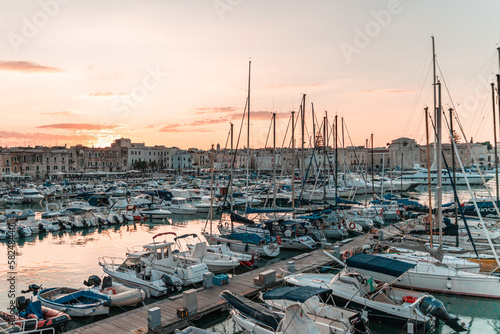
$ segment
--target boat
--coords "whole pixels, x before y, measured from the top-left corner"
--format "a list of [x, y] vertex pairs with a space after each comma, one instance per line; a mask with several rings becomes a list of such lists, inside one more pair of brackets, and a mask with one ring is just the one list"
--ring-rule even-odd
[[[482, 179], [480, 173], [467, 173], [465, 174], [457, 172], [455, 174], [456, 185], [467, 185], [466, 178], [467, 178], [469, 185], [483, 185], [483, 178], [485, 182], [486, 182], [494, 178], [494, 175], [488, 174], [484, 174]], [[404, 174], [401, 176], [394, 179], [393, 182], [397, 184], [401, 181], [409, 181], [417, 183], [420, 185], [429, 185], [428, 174], [427, 169], [416, 166], [414, 168], [415, 172], [411, 174]], [[444, 185], [452, 185], [453, 178], [445, 171], [441, 171], [442, 183]], [[433, 185], [437, 185], [438, 172], [435, 168], [430, 170], [431, 184]]]
[[38, 190], [33, 187], [28, 187], [20, 190], [20, 194], [23, 198], [23, 203], [40, 203], [44, 198], [44, 196], [38, 192]]
[[166, 208], [174, 214], [189, 215], [195, 214], [197, 213], [197, 209], [193, 206], [189, 204], [187, 199], [182, 197], [173, 197], [169, 203], [167, 203]]
[[146, 298], [146, 292], [139, 288], [131, 288], [119, 283], [113, 282], [111, 276], [105, 276], [102, 280], [102, 286], [100, 276], [93, 275], [83, 282], [86, 287], [91, 291], [109, 296], [111, 300], [111, 307], [133, 306], [138, 304]]
[[177, 334], [214, 334], [216, 333], [212, 332], [195, 327], [191, 326], [188, 327], [182, 330], [176, 329], [174, 333]]
[[72, 317], [82, 317], [100, 315], [106, 315], [109, 313], [110, 301], [111, 303], [110, 297], [102, 294], [91, 291], [66, 287], [58, 287], [45, 289], [41, 289], [41, 286], [31, 285], [27, 292], [31, 291], [35, 294], [42, 305], [58, 311], [63, 311]]
[[144, 219], [145, 218], [142, 212], [138, 210], [136, 205], [127, 205], [126, 210], [121, 211], [121, 214], [126, 221], [140, 221]]
[[295, 303], [287, 307], [284, 313], [271, 310], [264, 306], [244, 297], [226, 290], [221, 293], [221, 297], [228, 302], [232, 309], [230, 313], [233, 320], [246, 331], [257, 334], [304, 334], [351, 333], [338, 326], [336, 322], [326, 318], [314, 316], [314, 320], [307, 314], [303, 310], [300, 304]]
[[208, 242], [212, 245], [227, 244], [232, 251], [249, 254], [255, 254], [266, 257], [277, 257], [280, 252], [280, 247], [277, 243], [271, 242], [269, 238], [262, 237], [256, 234], [248, 233], [231, 233], [222, 235], [204, 234], [204, 235]]
[[[374, 261], [370, 262], [371, 256], [366, 254], [358, 254], [349, 258], [347, 264], [350, 268], [349, 259], [353, 259], [360, 264], [356, 273], [349, 268], [344, 268], [338, 275], [326, 274], [299, 274], [286, 276], [285, 281], [290, 284], [298, 286], [307, 286], [328, 288], [332, 290], [332, 296], [336, 304], [345, 308], [349, 307], [361, 311], [366, 310], [368, 317], [371, 321], [388, 322], [392, 325], [403, 327], [410, 323], [418, 330], [430, 330], [436, 326], [436, 319], [440, 319], [456, 331], [465, 331], [466, 327], [461, 320], [448, 314], [442, 303], [431, 295], [400, 288], [395, 288], [396, 284], [384, 283], [397, 281], [409, 271], [414, 265], [401, 261]], [[386, 274], [388, 278], [377, 285], [373, 281], [372, 276], [365, 275], [359, 268], [364, 265]]]
[[[195, 262], [200, 261], [205, 264], [206, 264], [209, 270], [214, 273], [221, 273], [233, 270], [241, 263], [239, 261], [235, 256], [223, 254], [223, 253], [208, 252], [207, 243], [200, 240], [197, 234], [185, 234], [180, 236], [176, 236], [174, 240], [177, 244], [179, 250], [186, 247], [188, 249], [175, 254], [176, 257]], [[182, 248], [181, 241], [185, 241], [185, 247]]]
[[16, 298], [15, 303], [16, 313], [14, 314], [4, 312], [0, 312], [0, 318], [6, 321], [21, 327], [24, 331], [37, 330], [43, 330], [51, 328], [57, 331], [63, 331], [66, 324], [71, 320], [70, 316], [62, 311], [60, 311], [47, 307], [43, 306], [39, 300], [33, 301], [22, 296]]
[[158, 297], [182, 290], [183, 283], [180, 279], [174, 276], [162, 273], [157, 270], [142, 267], [141, 259], [142, 255], [136, 253], [129, 255], [126, 259], [115, 257], [99, 257], [99, 264], [103, 269], [104, 273], [110, 276], [116, 281], [130, 287], [139, 288], [146, 292], [147, 296]]
[[348, 333], [370, 333], [367, 327], [367, 323], [368, 319], [364, 318], [360, 313], [354, 311], [328, 304], [332, 291], [329, 289], [309, 287], [294, 287], [286, 286], [271, 290], [261, 294], [261, 299], [272, 309], [279, 310], [285, 312], [288, 307], [294, 304], [299, 303], [306, 314], [314, 321], [317, 316], [331, 320], [335, 323], [335, 328], [340, 328]]
[[172, 213], [171, 211], [159, 208], [152, 207], [154, 206], [152, 205], [148, 205], [148, 207], [139, 209], [142, 215], [150, 219], [161, 219], [168, 218]]
[[[235, 257], [239, 260], [240, 265], [247, 267], [253, 267], [255, 264], [257, 259], [254, 254], [250, 254], [235, 252], [230, 249], [226, 244], [222, 244], [210, 245], [210, 244], [206, 246], [208, 252], [218, 253]], [[191, 245], [186, 246], [191, 249], [195, 247]]]

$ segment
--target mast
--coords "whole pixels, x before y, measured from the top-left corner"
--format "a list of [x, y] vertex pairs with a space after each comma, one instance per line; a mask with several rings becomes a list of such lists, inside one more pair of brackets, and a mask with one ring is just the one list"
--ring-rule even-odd
[[[453, 123], [453, 109], [449, 108], [450, 127], [451, 139], [451, 147], [452, 169], [453, 173], [452, 175], [453, 179], [453, 183], [456, 187], [456, 175], [455, 158], [454, 147], [453, 147], [455, 138], [454, 140], [453, 134], [454, 136]], [[455, 225], [457, 229], [456, 239], [455, 242], [455, 246], [457, 247], [459, 246], [458, 227], [458, 209], [457, 205], [460, 205], [460, 203], [456, 203], [455, 206], [454, 214], [455, 220]]]
[[425, 114], [426, 136], [426, 145], [427, 161], [428, 183], [428, 189], [429, 203], [428, 207], [429, 207], [430, 240], [430, 247], [433, 248], [433, 226], [432, 203], [432, 194], [431, 185], [430, 164], [430, 160], [429, 127], [428, 121], [429, 121], [428, 107], [425, 107]]
[[495, 87], [494, 83], [491, 83], [492, 95], [493, 122], [494, 134], [494, 153], [495, 157], [494, 160], [494, 164], [496, 179], [496, 201], [500, 200], [499, 193], [499, 181], [498, 179], [499, 175], [498, 171], [497, 144], [497, 136], [496, 123], [495, 102]]
[[272, 180], [273, 188], [273, 208], [276, 204], [276, 114], [277, 113], [273, 112], [273, 118], [272, 116], [273, 124], [273, 176]]
[[335, 144], [334, 142], [335, 152], [335, 205], [337, 205], [337, 194], [338, 176], [338, 167], [337, 169], [338, 161], [338, 144], [337, 146], [338, 138], [338, 117], [339, 116], [335, 115], [335, 132], [334, 136]]
[[301, 105], [301, 167], [301, 183], [300, 198], [301, 202], [303, 199], [303, 195], [305, 183], [304, 177], [305, 177], [304, 173], [305, 157], [305, 150], [304, 146], [305, 142], [305, 98], [306, 94], [303, 94]]
[[[433, 108], [434, 116], [434, 120], [438, 119], [437, 118], [436, 116], [437, 110], [437, 86], [436, 65], [436, 60], [435, 45], [434, 36], [431, 36], [432, 42], [433, 63], [433, 100], [434, 110]], [[433, 153], [434, 157], [433, 162], [436, 163], [437, 154], [436, 150], [437, 134], [435, 133], [434, 147], [434, 151]]]
[[[229, 188], [228, 190], [230, 198], [230, 211], [232, 214], [233, 210], [233, 193], [232, 189], [234, 161], [235, 160], [231, 159], [230, 178]], [[230, 123], [230, 134], [231, 150], [231, 154], [233, 154], [233, 123]], [[232, 219], [231, 221], [231, 233], [233, 233], [234, 228], [234, 224]]]
[[[496, 185], [497, 195], [496, 202], [500, 201], [499, 194], [499, 183], [498, 162], [499, 164], [497, 153], [495, 150], [495, 157], [494, 162], [495, 160], [496, 178]], [[500, 74], [496, 74], [497, 82], [497, 91], [499, 102], [500, 100]], [[500, 69], [500, 47], [497, 48], [497, 49], [499, 57], [499, 71]], [[500, 105], [498, 110], [499, 114], [499, 123], [500, 121]], [[495, 149], [497, 149], [497, 143], [495, 138]]]
[[211, 195], [210, 215], [210, 234], [212, 237], [213, 233], [212, 227], [213, 217], [213, 209], [214, 189], [213, 185], [214, 181], [214, 145], [212, 144], [211, 152], [210, 157], [211, 155]]
[[327, 203], [326, 198], [326, 181], [327, 179], [326, 166], [327, 152], [326, 154], [327, 144], [326, 140], [327, 124], [327, 118], [326, 115], [323, 119], [323, 175], [323, 196], [325, 205]]
[[246, 189], [247, 195], [246, 193], [245, 210], [248, 206], [249, 183], [249, 175], [251, 159], [250, 158], [250, 104], [250, 95], [251, 89], [250, 91], [251, 75], [251, 60], [249, 60], [249, 70], [248, 79], [247, 112], [247, 135], [248, 133], [247, 140], [247, 163], [246, 184]]
[[373, 199], [375, 199], [374, 181], [374, 149], [373, 136], [373, 132], [371, 135], [371, 171], [372, 181], [371, 179], [372, 185], [372, 189]]
[[295, 127], [294, 122], [295, 124], [294, 116], [295, 112], [293, 111], [291, 112], [292, 122], [291, 124], [292, 128], [292, 155], [291, 163], [292, 167], [292, 208], [296, 207], [295, 206], [295, 184], [294, 180], [295, 176], [295, 142], [294, 133]]
[[436, 196], [437, 222], [439, 229], [439, 240], [440, 248], [442, 245], [442, 157], [441, 153], [442, 151], [441, 132], [442, 134], [441, 127], [441, 84], [438, 80], [437, 84], [438, 98], [438, 106], [436, 110], [436, 140], [436, 171], [437, 175]]

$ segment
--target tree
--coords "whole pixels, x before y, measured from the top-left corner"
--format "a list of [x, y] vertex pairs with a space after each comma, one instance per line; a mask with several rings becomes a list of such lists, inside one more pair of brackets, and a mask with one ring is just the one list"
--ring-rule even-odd
[[133, 165], [133, 169], [142, 171], [143, 172], [145, 171], [147, 167], [147, 163], [144, 161], [138, 160], [140, 161], [136, 161]]
[[450, 136], [450, 143], [452, 143], [452, 138], [455, 143], [459, 143], [460, 142], [462, 138], [461, 137], [456, 130], [453, 130], [453, 137]]

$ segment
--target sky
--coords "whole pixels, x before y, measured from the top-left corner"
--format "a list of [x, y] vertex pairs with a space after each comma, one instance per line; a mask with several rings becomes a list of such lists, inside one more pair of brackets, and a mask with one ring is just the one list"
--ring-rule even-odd
[[[313, 104], [317, 131], [327, 113], [329, 127], [338, 115], [340, 133], [343, 119], [344, 145], [364, 145], [372, 133], [375, 147], [384, 146], [392, 140], [404, 136], [425, 144], [424, 106], [433, 107], [431, 35], [435, 37], [438, 76], [442, 84], [442, 104], [445, 109], [453, 107], [463, 130], [460, 137], [480, 141], [493, 141], [493, 129], [491, 85], [499, 71], [497, 48], [500, 42], [500, 2], [453, 0], [433, 1], [389, 0], [351, 1], [329, 0], [306, 1], [288, 0], [206, 0], [176, 1], [152, 0], [53, 0], [23, 1], [5, 0], [0, 3], [0, 112], [0, 146], [72, 145], [107, 146], [116, 138], [130, 138], [135, 142], [171, 147], [208, 149], [213, 145], [228, 147], [230, 123], [234, 123], [234, 145], [243, 148], [247, 142], [247, 122], [242, 120], [247, 96], [249, 60], [251, 62], [250, 148], [272, 146], [271, 115], [276, 111], [276, 145], [289, 148], [291, 131], [289, 127], [291, 111], [298, 113], [302, 95], [306, 94], [305, 138], [307, 146], [311, 141]], [[300, 137], [300, 125], [295, 132], [296, 139]]]

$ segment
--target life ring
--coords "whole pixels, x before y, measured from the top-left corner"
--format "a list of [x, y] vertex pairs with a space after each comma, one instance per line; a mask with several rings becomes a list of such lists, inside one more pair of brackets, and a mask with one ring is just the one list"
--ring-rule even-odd
[[282, 245], [282, 240], [280, 235], [277, 235], [276, 239], [278, 244], [278, 245]]
[[356, 226], [357, 225], [353, 222], [350, 222], [349, 225], [349, 229], [354, 230]]
[[396, 213], [399, 217], [401, 214], [400, 210], [398, 209], [397, 208]]
[[430, 221], [430, 219], [428, 215], [423, 217], [423, 222], [425, 223], [429, 223]]
[[345, 260], [353, 256], [354, 254], [355, 253], [351, 250], [348, 250], [344, 251], [344, 252], [342, 256], [343, 259]]
[[405, 296], [401, 298], [403, 299], [403, 301], [407, 303], [412, 304], [416, 301], [417, 301], [417, 298], [412, 296]]
[[481, 229], [483, 228], [483, 225], [480, 223], [478, 223], [477, 227]]

